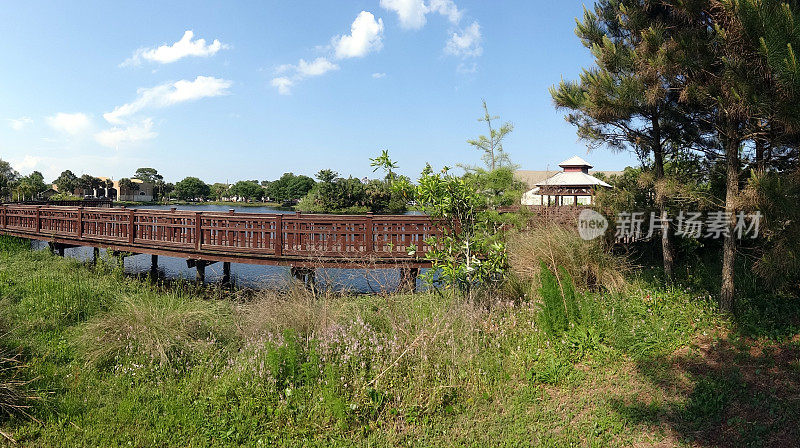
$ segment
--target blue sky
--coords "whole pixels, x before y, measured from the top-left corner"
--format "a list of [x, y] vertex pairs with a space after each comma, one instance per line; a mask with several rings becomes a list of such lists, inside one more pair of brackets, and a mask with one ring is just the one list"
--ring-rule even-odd
[[242, 2], [173, 2], [43, 1], [9, 2], [0, 11], [4, 32], [0, 45], [4, 68], [0, 72], [0, 158], [11, 162], [23, 175], [38, 169], [50, 180], [63, 170], [117, 178], [131, 176], [137, 167], [153, 166], [172, 182], [192, 174], [209, 182], [276, 178], [286, 171], [311, 175], [324, 168], [360, 177], [372, 174], [368, 159], [384, 148], [399, 162], [401, 173], [416, 176], [428, 161], [435, 166], [480, 163], [480, 155], [464, 141], [486, 132], [479, 121], [482, 97], [487, 100], [491, 112], [516, 125], [504, 148], [523, 169], [553, 169], [562, 160], [578, 153], [600, 169], [619, 169], [636, 163], [632, 157], [600, 150], [589, 153], [549, 98], [548, 87], [563, 78], [572, 80], [592, 59], [574, 35], [575, 17], [582, 16], [582, 2], [514, 0], [289, 0]]

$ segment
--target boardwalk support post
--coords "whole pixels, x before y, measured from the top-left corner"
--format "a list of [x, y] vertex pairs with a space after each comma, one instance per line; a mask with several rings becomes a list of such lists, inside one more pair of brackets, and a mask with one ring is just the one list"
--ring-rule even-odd
[[151, 264], [149, 274], [151, 280], [154, 280], [158, 278], [158, 255], [151, 255]]
[[405, 291], [415, 292], [416, 290], [417, 279], [419, 274], [419, 268], [413, 267], [405, 267], [400, 269], [400, 290]]
[[301, 282], [309, 289], [314, 290], [316, 282], [315, 275], [315, 268], [296, 267], [292, 266], [290, 270], [292, 277], [293, 277]]
[[128, 253], [122, 251], [112, 250], [110, 253], [112, 257], [116, 258], [119, 267], [123, 272], [124, 270], [124, 261], [127, 255], [131, 255], [132, 254]]
[[196, 282], [199, 284], [203, 284], [205, 281], [205, 270], [206, 264], [203, 260], [199, 260], [195, 263], [196, 271]]
[[281, 257], [283, 249], [283, 227], [282, 214], [275, 215], [275, 233], [274, 252], [277, 257]]
[[96, 266], [100, 257], [100, 249], [97, 247], [93, 247], [93, 255], [92, 264]]
[[223, 272], [222, 281], [223, 285], [229, 285], [231, 281], [231, 266], [230, 262], [223, 262]]
[[58, 243], [54, 242], [49, 242], [48, 244], [50, 251], [54, 254], [56, 254], [61, 257], [64, 257], [65, 253], [65, 245], [63, 244]]

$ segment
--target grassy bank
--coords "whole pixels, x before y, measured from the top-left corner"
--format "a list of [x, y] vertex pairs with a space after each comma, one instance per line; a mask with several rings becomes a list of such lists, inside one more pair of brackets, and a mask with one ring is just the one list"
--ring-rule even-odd
[[160, 290], [102, 265], [93, 269], [43, 252], [30, 252], [21, 241], [0, 236], [0, 340], [7, 355], [18, 353], [22, 363], [0, 372], [0, 390], [14, 376], [26, 383], [16, 387], [37, 398], [19, 401], [24, 408], [1, 418], [0, 429], [22, 446], [329, 446], [530, 445], [539, 446], [724, 445], [735, 438], [749, 445], [782, 446], [798, 439], [799, 339], [790, 335], [777, 340], [743, 338], [729, 323], [717, 317], [705, 292], [662, 288], [639, 278], [614, 293], [588, 293], [580, 302], [583, 327], [554, 340], [540, 329], [536, 299], [524, 283], [512, 293], [499, 293], [477, 305], [452, 296], [435, 294], [313, 297], [302, 289], [215, 300], [201, 297], [189, 289]]

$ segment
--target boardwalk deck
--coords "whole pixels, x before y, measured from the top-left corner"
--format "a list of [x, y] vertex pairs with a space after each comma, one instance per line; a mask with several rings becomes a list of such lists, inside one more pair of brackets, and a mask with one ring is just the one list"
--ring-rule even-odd
[[166, 210], [139, 210], [120, 208], [96, 208], [18, 205], [8, 204], [0, 207], [0, 234], [4, 234], [67, 245], [99, 247], [117, 251], [172, 256], [211, 262], [231, 262], [299, 267], [428, 267], [429, 263], [417, 255], [408, 255], [409, 248], [415, 246], [419, 255], [429, 250], [424, 241], [440, 232], [427, 216], [344, 216], [334, 215], [230, 213]]

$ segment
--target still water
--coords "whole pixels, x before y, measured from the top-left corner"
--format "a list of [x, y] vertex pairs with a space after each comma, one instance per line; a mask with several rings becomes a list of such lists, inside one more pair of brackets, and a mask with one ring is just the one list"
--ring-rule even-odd
[[[318, 288], [365, 293], [392, 291], [398, 288], [400, 281], [399, 269], [349, 269], [321, 268], [316, 270], [316, 283]], [[285, 287], [290, 281], [291, 277], [288, 267], [255, 265], [238, 263], [231, 263], [231, 280], [234, 286], [259, 289]], [[186, 260], [181, 258], [158, 256], [159, 275], [168, 279], [184, 279], [191, 280], [195, 279], [195, 269], [187, 267]], [[295, 213], [291, 210], [262, 207], [230, 206], [223, 205], [176, 205], [177, 210], [184, 210], [218, 212], [226, 212], [232, 209], [237, 212], [248, 213]], [[124, 270], [127, 275], [144, 275], [149, 272], [151, 259], [149, 254], [141, 254], [124, 258]], [[87, 261], [92, 260], [93, 252], [92, 247], [79, 247], [65, 249], [65, 256]], [[217, 263], [206, 267], [206, 283], [212, 283], [222, 281], [222, 263]], [[34, 250], [48, 250], [47, 241], [33, 241]], [[127, 208], [144, 209], [169, 209], [174, 206], [159, 206], [131, 206]], [[109, 257], [103, 249], [100, 257]]]

